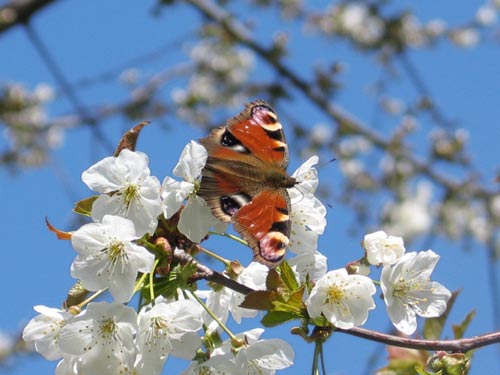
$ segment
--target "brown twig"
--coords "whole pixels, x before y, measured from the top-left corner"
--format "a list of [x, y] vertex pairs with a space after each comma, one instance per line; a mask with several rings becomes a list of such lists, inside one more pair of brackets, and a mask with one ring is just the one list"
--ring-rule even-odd
[[500, 343], [500, 332], [494, 332], [469, 338], [446, 340], [427, 340], [423, 339], [407, 338], [386, 334], [357, 327], [348, 330], [340, 329], [336, 329], [336, 331], [382, 343], [388, 345], [416, 349], [432, 350], [434, 351], [439, 350], [466, 353], [468, 351], [496, 343]]
[[178, 259], [181, 263], [185, 263], [190, 262], [195, 263], [197, 268], [197, 273], [196, 277], [193, 281], [204, 279], [208, 281], [216, 283], [238, 292], [242, 294], [246, 295], [254, 291], [254, 290], [236, 281], [225, 276], [221, 273], [209, 268], [204, 265], [197, 262], [192, 256], [188, 254], [184, 251], [180, 249], [174, 249], [174, 258]]
[[[430, 340], [400, 337], [358, 327], [350, 329], [342, 329], [336, 328], [335, 330], [339, 332], [392, 346], [404, 347], [414, 349], [422, 349], [432, 351], [438, 351], [438, 350], [464, 353], [472, 350], [500, 342], [500, 331], [490, 333], [469, 338], [446, 340]], [[197, 262], [193, 257], [182, 250], [176, 249], [173, 256], [182, 262], [195, 262], [198, 270], [196, 280], [204, 279], [221, 285], [245, 295], [249, 294], [255, 290], [227, 277], [222, 274], [207, 267]]]

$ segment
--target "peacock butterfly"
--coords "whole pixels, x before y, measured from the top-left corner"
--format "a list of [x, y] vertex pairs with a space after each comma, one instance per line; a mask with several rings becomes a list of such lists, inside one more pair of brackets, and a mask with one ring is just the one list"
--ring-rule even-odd
[[289, 215], [290, 211], [290, 199], [287, 189], [297, 184], [295, 178], [289, 176], [286, 171], [288, 163], [288, 148], [281, 124], [275, 111], [265, 101], [259, 100], [246, 105], [244, 110], [238, 115], [229, 120], [225, 126], [214, 129], [208, 136], [199, 141], [207, 149], [208, 157], [206, 164], [202, 171], [202, 177], [198, 194], [205, 199], [215, 217], [225, 222], [232, 222], [235, 229], [252, 248], [255, 260], [272, 268], [278, 265], [283, 260], [289, 241], [291, 224]]

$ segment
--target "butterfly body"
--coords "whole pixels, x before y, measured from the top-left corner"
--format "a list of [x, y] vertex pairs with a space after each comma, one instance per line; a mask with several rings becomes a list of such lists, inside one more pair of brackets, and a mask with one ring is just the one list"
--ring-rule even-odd
[[207, 163], [202, 172], [202, 178], [198, 194], [206, 200], [214, 215], [222, 221], [231, 222], [253, 250], [255, 260], [272, 267], [280, 263], [284, 257], [290, 234], [290, 199], [286, 189], [295, 186], [296, 180], [285, 172], [288, 162], [288, 149], [281, 124], [274, 110], [265, 101], [256, 101], [247, 105], [242, 113], [229, 120], [226, 126], [214, 129], [208, 136], [199, 141], [208, 151]]

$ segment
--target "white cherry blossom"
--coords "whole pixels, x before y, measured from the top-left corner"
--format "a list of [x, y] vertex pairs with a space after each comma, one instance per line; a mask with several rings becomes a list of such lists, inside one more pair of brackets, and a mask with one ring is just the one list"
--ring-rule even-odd
[[136, 349], [134, 343], [134, 336], [137, 331], [137, 315], [134, 309], [118, 303], [96, 302], [98, 303], [89, 303], [88, 308], [63, 327], [59, 335], [59, 346], [64, 353], [78, 357], [77, 364], [70, 359], [66, 365], [60, 364], [66, 368], [72, 368], [76, 366], [81, 373], [108, 375], [115, 375], [118, 368], [133, 368], [136, 356]]
[[108, 157], [98, 162], [82, 173], [82, 179], [89, 188], [101, 194], [92, 206], [92, 218], [100, 222], [105, 215], [117, 215], [132, 220], [139, 236], [148, 233], [152, 234], [157, 226], [157, 217], [161, 213], [160, 184], [158, 179], [150, 174], [148, 157], [145, 153], [131, 151], [124, 148], [117, 157]]
[[308, 312], [311, 318], [318, 318], [323, 316], [332, 324], [336, 327], [344, 329], [349, 329], [355, 326], [359, 326], [365, 323], [368, 316], [368, 311], [375, 308], [375, 304], [372, 296], [376, 291], [374, 284], [368, 277], [360, 275], [349, 275], [345, 269], [337, 269], [329, 272], [319, 279], [313, 288], [306, 302]]
[[143, 247], [132, 242], [137, 238], [133, 222], [122, 217], [107, 215], [103, 217], [102, 223], [92, 223], [84, 225], [72, 234], [71, 240], [73, 247], [78, 254], [71, 266], [71, 272], [72, 276], [81, 280], [83, 286], [90, 291], [95, 291], [108, 288], [116, 302], [128, 302], [133, 294], [134, 286], [138, 272], [147, 273], [151, 271], [154, 261], [154, 256]]
[[288, 259], [288, 262], [294, 271], [298, 273], [300, 282], [305, 282], [307, 276], [309, 276], [309, 280], [315, 281], [325, 275], [327, 271], [327, 257], [317, 251], [313, 253], [306, 252], [302, 253]]
[[264, 330], [257, 328], [237, 335], [235, 336], [246, 344], [239, 348], [233, 348], [230, 340], [225, 341], [222, 346], [214, 350], [211, 357], [208, 361], [201, 363], [194, 363], [181, 375], [221, 374], [242, 375], [273, 375], [278, 370], [286, 368], [292, 365], [295, 357], [293, 349], [286, 341], [279, 339], [259, 339]]
[[60, 349], [58, 345], [58, 341], [60, 330], [73, 315], [66, 311], [54, 308], [50, 308], [42, 305], [38, 305], [33, 307], [39, 314], [28, 323], [24, 329], [23, 334], [23, 341], [33, 341], [35, 346], [36, 351], [49, 360], [53, 360], [61, 358], [64, 354]]
[[297, 184], [288, 190], [292, 207], [290, 215], [291, 223], [291, 232], [290, 241], [288, 246], [291, 251], [298, 254], [303, 252], [314, 253], [317, 248], [317, 244], [318, 236], [323, 233], [326, 225], [326, 207], [313, 195], [319, 183], [317, 172], [313, 166], [318, 163], [318, 156], [313, 156], [301, 165], [291, 176], [296, 178]]
[[194, 194], [200, 182], [202, 169], [205, 166], [208, 155], [206, 148], [192, 140], [190, 143], [185, 146], [173, 171], [174, 175], [183, 179], [182, 181], [178, 181], [171, 177], [166, 176], [162, 184], [161, 197], [163, 201], [163, 210], [164, 216], [168, 219], [174, 215], [180, 208], [184, 202], [189, 196]]
[[430, 281], [430, 276], [440, 257], [430, 249], [423, 252], [412, 252], [405, 254], [394, 266], [385, 266], [382, 271], [380, 282], [389, 316], [394, 326], [402, 332], [408, 335], [414, 333], [417, 327], [416, 315], [428, 318], [437, 317], [444, 313], [451, 294], [444, 286], [437, 282]]
[[223, 232], [226, 226], [214, 217], [206, 203], [201, 197], [196, 196], [196, 192], [199, 186], [202, 170], [205, 165], [208, 155], [206, 148], [192, 140], [183, 150], [176, 166], [173, 171], [174, 175], [183, 179], [183, 181], [178, 181], [168, 176], [164, 179], [161, 189], [161, 193], [164, 217], [168, 219], [178, 212], [184, 202], [188, 201], [180, 214], [178, 228], [181, 233], [185, 234], [188, 238], [194, 242], [199, 242], [207, 235], [209, 228], [216, 227], [216, 231]]
[[140, 358], [136, 366], [144, 374], [160, 374], [164, 363], [168, 356], [171, 355], [186, 359], [192, 359], [201, 345], [201, 338], [195, 333], [202, 328], [202, 308], [196, 301], [188, 300], [168, 301], [160, 297], [156, 300], [154, 305], [143, 308], [138, 315], [138, 332], [136, 341], [140, 354]]
[[363, 242], [363, 246], [366, 251], [368, 262], [373, 265], [381, 265], [379, 264], [388, 265], [393, 264], [402, 257], [405, 251], [404, 243], [402, 237], [389, 236], [383, 231], [378, 231], [365, 235]]

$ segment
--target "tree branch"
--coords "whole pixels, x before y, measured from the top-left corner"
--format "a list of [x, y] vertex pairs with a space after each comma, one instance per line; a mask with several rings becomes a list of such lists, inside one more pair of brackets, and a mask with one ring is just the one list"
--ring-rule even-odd
[[439, 350], [466, 353], [468, 351], [496, 343], [500, 343], [500, 332], [494, 332], [478, 336], [467, 338], [448, 340], [431, 340], [407, 338], [386, 334], [357, 327], [348, 330], [340, 329], [336, 329], [336, 331], [363, 338], [373, 341], [383, 343], [387, 345], [401, 347], [416, 349], [433, 350]]
[[196, 264], [197, 270], [197, 276], [195, 280], [204, 279], [208, 281], [213, 282], [245, 295], [246, 295], [254, 291], [253, 289], [246, 286], [236, 281], [231, 279], [216, 271], [197, 262], [192, 256], [188, 254], [183, 250], [179, 249], [174, 249], [174, 257], [178, 259], [181, 263], [186, 262], [191, 262]]
[[11, 28], [21, 24], [27, 23], [34, 14], [54, 2], [56, 0], [45, 0], [17, 1], [13, 0], [10, 2], [0, 7], [0, 34], [1, 34], [7, 31]]
[[[500, 331], [490, 333], [469, 338], [446, 340], [430, 340], [400, 337], [358, 327], [348, 329], [335, 328], [335, 331], [377, 342], [387, 345], [415, 349], [422, 349], [430, 351], [447, 351], [464, 353], [472, 350], [500, 342]], [[176, 249], [173, 255], [182, 262], [195, 262], [198, 272], [197, 280], [202, 279], [213, 282], [226, 287], [242, 294], [247, 295], [255, 290], [225, 276], [197, 262], [193, 257], [182, 250]]]

